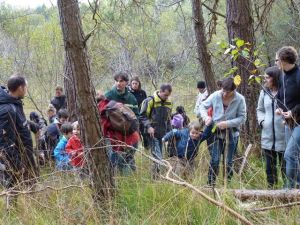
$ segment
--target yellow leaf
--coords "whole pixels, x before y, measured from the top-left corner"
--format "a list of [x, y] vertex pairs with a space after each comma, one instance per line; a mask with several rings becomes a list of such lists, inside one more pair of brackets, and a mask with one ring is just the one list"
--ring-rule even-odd
[[236, 75], [234, 78], [234, 84], [237, 86], [239, 86], [242, 80], [240, 76], [241, 75]]

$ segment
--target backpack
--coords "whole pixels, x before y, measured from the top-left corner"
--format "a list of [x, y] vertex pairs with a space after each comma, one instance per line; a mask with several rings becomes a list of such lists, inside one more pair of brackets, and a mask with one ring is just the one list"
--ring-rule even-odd
[[129, 135], [139, 130], [139, 124], [138, 119], [132, 110], [127, 106], [121, 103], [111, 100], [107, 105], [105, 112], [106, 117], [109, 119], [111, 126], [113, 130], [121, 132], [124, 135]]

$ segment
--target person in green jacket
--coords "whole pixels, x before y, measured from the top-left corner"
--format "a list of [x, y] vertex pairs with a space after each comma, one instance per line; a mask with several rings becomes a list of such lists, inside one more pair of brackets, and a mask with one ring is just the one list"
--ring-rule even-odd
[[[127, 73], [123, 72], [119, 72], [114, 75], [115, 84], [113, 88], [107, 92], [105, 94], [106, 99], [111, 100], [115, 100], [113, 101], [119, 102], [129, 107], [135, 114], [138, 118], [139, 114], [139, 110], [137, 101], [135, 97], [129, 90], [127, 86], [129, 79]], [[112, 165], [115, 160], [117, 163], [119, 168], [126, 168], [125, 170], [121, 169], [120, 172], [125, 175], [129, 175], [130, 171], [126, 169], [128, 168], [132, 169], [130, 170], [135, 172], [136, 168], [134, 156], [135, 154], [135, 148], [137, 148], [139, 144], [135, 144], [127, 152], [122, 152], [114, 151], [111, 146], [108, 154]], [[106, 139], [108, 146], [112, 145], [111, 144], [110, 140]], [[126, 165], [123, 163], [126, 162]]]
[[114, 100], [114, 101], [122, 103], [130, 108], [136, 115], [138, 118], [139, 112], [139, 110], [137, 101], [133, 94], [129, 91], [128, 87], [127, 87], [129, 79], [127, 73], [123, 72], [119, 72], [114, 75], [115, 84], [113, 88], [107, 92], [105, 93], [105, 97], [109, 100]]

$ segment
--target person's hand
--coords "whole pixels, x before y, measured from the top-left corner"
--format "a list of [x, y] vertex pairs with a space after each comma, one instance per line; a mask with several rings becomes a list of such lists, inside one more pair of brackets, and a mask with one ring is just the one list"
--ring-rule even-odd
[[286, 111], [288, 112], [282, 112], [282, 116], [283, 115], [285, 119], [292, 118], [292, 114], [291, 111]]
[[147, 131], [151, 138], [154, 138], [155, 129], [153, 127], [149, 127], [147, 130]]
[[276, 115], [282, 115], [283, 111], [281, 108], [277, 108], [275, 111]]
[[205, 120], [205, 125], [208, 126], [212, 123], [212, 119], [209, 115]]
[[222, 121], [218, 123], [217, 122], [217, 127], [222, 130], [227, 128], [227, 122], [226, 121]]

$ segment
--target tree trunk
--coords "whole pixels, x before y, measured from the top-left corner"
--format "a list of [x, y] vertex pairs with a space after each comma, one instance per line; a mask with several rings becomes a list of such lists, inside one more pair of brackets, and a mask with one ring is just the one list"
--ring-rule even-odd
[[68, 58], [65, 55], [64, 77], [64, 85], [65, 93], [67, 97], [66, 99], [67, 101], [67, 107], [69, 114], [69, 120], [72, 122], [74, 122], [78, 120], [77, 115], [76, 103], [75, 84], [72, 74], [71, 66], [69, 65], [69, 61], [65, 60]]
[[[233, 38], [238, 38], [244, 40], [246, 44], [248, 42], [252, 45], [250, 49], [250, 56], [255, 45], [255, 40], [253, 23], [252, 12], [251, 0], [227, 0], [226, 12], [226, 21], [227, 25], [229, 42], [232, 43]], [[250, 143], [255, 143], [257, 139], [257, 132], [256, 111], [258, 96], [259, 92], [257, 86], [252, 85], [248, 85], [248, 79], [250, 75], [250, 71], [256, 69], [252, 62], [242, 57], [238, 57], [236, 61], [232, 62], [233, 66], [237, 66], [238, 68], [237, 74], [241, 76], [242, 80], [241, 84], [238, 89], [241, 94], [245, 96], [247, 107], [247, 120], [244, 129], [243, 138], [246, 143], [246, 145]]]
[[85, 43], [85, 36], [83, 32], [78, 1], [76, 0], [58, 0], [57, 3], [58, 6], [64, 42], [66, 67], [68, 67], [69, 74], [73, 79], [75, 88], [74, 93], [76, 97], [76, 107], [78, 111], [78, 117], [81, 129], [83, 142], [86, 148], [86, 153], [89, 153], [89, 159], [88, 164], [91, 169], [91, 173], [93, 181], [92, 185], [95, 191], [96, 197], [100, 200], [104, 202], [110, 199], [113, 192], [114, 183], [112, 177], [112, 170], [107, 156], [106, 149], [100, 141], [101, 137], [101, 132], [98, 112], [95, 100], [95, 91], [90, 79], [91, 73], [86, 44]]
[[204, 21], [202, 9], [202, 1], [200, 0], [192, 0], [193, 16], [195, 34], [197, 45], [197, 49], [199, 62], [201, 66], [207, 86], [208, 92], [211, 93], [217, 89], [216, 84], [214, 72], [212, 67], [211, 56], [208, 52], [207, 46], [207, 42], [206, 38]]

